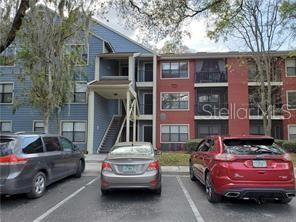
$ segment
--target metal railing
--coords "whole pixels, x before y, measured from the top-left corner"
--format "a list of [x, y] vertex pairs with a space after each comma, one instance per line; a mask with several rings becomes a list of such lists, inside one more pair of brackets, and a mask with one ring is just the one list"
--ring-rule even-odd
[[153, 104], [139, 104], [140, 112], [140, 114], [145, 115], [149, 115], [153, 114]]
[[[263, 112], [261, 107], [260, 104], [249, 104], [249, 115], [256, 116], [262, 116]], [[271, 110], [273, 116], [274, 115], [282, 115], [282, 104], [277, 104], [273, 105], [268, 109]]]
[[196, 72], [196, 82], [199, 83], [214, 83], [223, 82], [227, 82], [227, 73], [225, 72]]
[[153, 70], [140, 70], [142, 69], [138, 70], [137, 81], [140, 82], [152, 82], [153, 80]]
[[100, 76], [100, 80], [128, 80], [128, 76]]
[[222, 103], [216, 102], [197, 102], [196, 107], [196, 112], [195, 110], [196, 115], [209, 116], [227, 116], [228, 114], [228, 104], [225, 102], [220, 102]]

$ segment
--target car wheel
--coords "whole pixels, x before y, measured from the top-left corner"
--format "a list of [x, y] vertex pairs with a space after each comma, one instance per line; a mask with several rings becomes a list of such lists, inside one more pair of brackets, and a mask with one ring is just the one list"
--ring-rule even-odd
[[189, 171], [190, 173], [190, 178], [192, 181], [196, 181], [197, 179], [194, 174], [193, 167], [190, 163]]
[[214, 189], [214, 187], [212, 181], [210, 172], [208, 172], [206, 176], [206, 181], [205, 181], [207, 197], [208, 201], [212, 203], [217, 203], [221, 201], [221, 195], [217, 194]]
[[84, 162], [85, 161], [81, 160], [80, 159], [79, 164], [77, 168], [77, 170], [74, 176], [77, 178], [80, 178], [82, 173], [84, 170]]
[[101, 189], [101, 194], [104, 196], [108, 194], [109, 194], [109, 190]]
[[32, 190], [26, 195], [30, 198], [37, 198], [41, 197], [44, 193], [46, 188], [46, 176], [43, 172], [39, 172], [33, 177], [32, 184]]
[[154, 192], [156, 193], [154, 194], [161, 195], [162, 189], [161, 185], [160, 184], [159, 188], [157, 188]]
[[286, 204], [290, 203], [292, 200], [292, 198], [282, 198], [284, 199], [280, 199], [276, 201], [277, 203]]

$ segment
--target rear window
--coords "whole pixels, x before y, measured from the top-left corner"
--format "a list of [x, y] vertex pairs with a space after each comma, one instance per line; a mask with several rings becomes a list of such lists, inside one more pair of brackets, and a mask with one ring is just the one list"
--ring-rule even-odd
[[237, 140], [230, 140], [228, 139], [223, 141], [224, 145], [224, 153], [232, 154], [247, 155], [271, 154], [280, 155], [284, 153], [283, 149], [279, 146], [275, 144], [273, 139], [260, 139], [254, 140], [256, 139], [250, 140], [241, 140], [235, 139]]
[[152, 148], [149, 146], [114, 146], [111, 151], [110, 154], [115, 154], [122, 155], [120, 154], [137, 155], [152, 155], [154, 153]]
[[32, 137], [24, 137], [22, 141], [23, 154], [24, 153], [29, 154], [38, 153], [42, 153], [43, 151], [43, 145], [40, 137], [39, 136], [36, 136]]
[[0, 140], [0, 156], [5, 156], [10, 155], [14, 153], [17, 147], [17, 140], [13, 138], [5, 138], [1, 137]]

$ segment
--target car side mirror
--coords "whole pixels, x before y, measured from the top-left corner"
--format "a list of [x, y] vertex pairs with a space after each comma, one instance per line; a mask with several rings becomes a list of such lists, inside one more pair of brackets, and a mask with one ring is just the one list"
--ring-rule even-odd
[[74, 144], [73, 149], [73, 151], [78, 151], [79, 149], [79, 147], [78, 146]]

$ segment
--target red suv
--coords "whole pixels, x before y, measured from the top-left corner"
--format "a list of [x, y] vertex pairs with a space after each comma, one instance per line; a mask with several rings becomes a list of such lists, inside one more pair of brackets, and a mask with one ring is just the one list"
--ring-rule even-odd
[[282, 203], [289, 203], [295, 195], [295, 181], [293, 165], [289, 155], [282, 150], [279, 146], [275, 144], [273, 137], [261, 136], [251, 136], [231, 137], [213, 136], [203, 139], [192, 153], [190, 159], [190, 176], [193, 181], [197, 179], [205, 186], [208, 199], [211, 202], [219, 202], [222, 196], [243, 199], [254, 199], [259, 201], [267, 199], [273, 199]]

